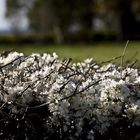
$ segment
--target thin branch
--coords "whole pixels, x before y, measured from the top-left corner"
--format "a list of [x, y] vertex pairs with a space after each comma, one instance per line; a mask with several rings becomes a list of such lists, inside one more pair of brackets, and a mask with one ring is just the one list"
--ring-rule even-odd
[[22, 117], [22, 121], [24, 119], [28, 110], [28, 107], [26, 107], [24, 113]]
[[129, 43], [129, 40], [127, 41], [122, 54], [121, 57], [121, 67], [123, 67], [124, 59], [124, 58], [126, 51], [127, 48]]
[[72, 94], [59, 100], [60, 101], [70, 98], [78, 94], [83, 92], [91, 87], [96, 84], [100, 82], [102, 80], [100, 80], [96, 81], [96, 82], [91, 84], [87, 86], [81, 90], [77, 92], [76, 91]]
[[127, 41], [122, 54], [121, 57], [121, 78], [122, 76], [122, 72], [123, 68], [124, 60], [125, 53], [129, 43], [129, 40]]
[[[100, 82], [102, 80], [100, 80], [96, 81], [96, 82], [91, 84], [87, 86], [83, 89], [77, 92], [76, 93], [77, 89], [77, 87], [74, 92], [74, 93], [70, 95], [59, 100], [57, 101], [59, 102], [72, 97], [86, 90], [96, 84]], [[28, 105], [28, 109], [33, 109], [42, 107], [47, 106], [53, 103], [54, 103], [54, 101], [52, 102], [47, 102], [36, 106], [30, 107]], [[25, 108], [26, 106], [27, 108], [27, 106], [19, 104], [16, 103], [16, 104]]]
[[0, 107], [0, 110], [8, 103], [7, 102], [3, 103]]
[[79, 74], [82, 74], [83, 76], [83, 73], [78, 71], [77, 69], [75, 70], [67, 65], [63, 63], [61, 64], [63, 65], [69, 69], [70, 70]]
[[61, 92], [70, 81], [70, 79], [68, 79], [62, 86], [62, 88], [61, 86], [58, 92], [61, 93]]
[[19, 56], [21, 57], [18, 57], [10, 62], [0, 67], [0, 69], [1, 69], [9, 65], [14, 63], [15, 61], [20, 60], [21, 62], [20, 58], [24, 57], [23, 56]]
[[106, 63], [109, 63], [122, 57], [122, 55], [115, 57], [109, 60], [101, 62], [100, 65], [102, 65]]
[[133, 61], [130, 65], [129, 63], [128, 67], [132, 67], [130, 68], [135, 67], [133, 66], [139, 62], [139, 61], [140, 60], [137, 60]]

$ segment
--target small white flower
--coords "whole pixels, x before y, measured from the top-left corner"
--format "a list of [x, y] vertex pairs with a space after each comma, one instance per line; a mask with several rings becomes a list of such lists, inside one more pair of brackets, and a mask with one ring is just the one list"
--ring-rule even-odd
[[93, 58], [87, 58], [89, 59], [85, 59], [84, 62], [88, 64], [90, 64], [93, 60]]

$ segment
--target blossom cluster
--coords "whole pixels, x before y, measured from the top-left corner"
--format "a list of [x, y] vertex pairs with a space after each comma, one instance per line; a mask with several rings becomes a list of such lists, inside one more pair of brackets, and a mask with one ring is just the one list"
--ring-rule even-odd
[[[87, 59], [82, 62], [72, 64], [71, 59], [61, 61], [55, 53], [51, 54], [32, 54], [29, 56], [24, 56], [24, 54], [15, 52], [11, 52], [6, 56], [1, 54], [0, 59], [0, 109], [4, 110], [5, 106], [9, 110], [8, 114], [13, 115], [19, 121], [27, 116], [28, 110], [47, 107], [48, 111], [44, 124], [48, 126], [49, 133], [53, 133], [57, 127], [56, 133], [59, 133], [60, 138], [64, 136], [68, 139], [77, 139], [81, 138], [89, 140], [96, 140], [96, 135], [97, 133], [102, 135], [109, 131], [111, 127], [124, 119], [127, 123], [128, 127], [134, 127], [132, 126], [140, 127], [140, 68], [122, 67], [111, 64], [102, 65], [98, 64], [91, 59]], [[1, 135], [5, 132], [1, 130]], [[0, 116], [2, 120], [1, 114]], [[23, 117], [16, 117], [21, 116]]]

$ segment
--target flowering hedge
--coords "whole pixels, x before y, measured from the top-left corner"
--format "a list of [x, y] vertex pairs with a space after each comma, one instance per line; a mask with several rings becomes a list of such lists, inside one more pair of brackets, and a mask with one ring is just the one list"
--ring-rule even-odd
[[21, 53], [11, 52], [7, 54], [1, 54], [0, 59], [0, 139], [26, 139], [30, 140], [41, 139], [39, 140], [48, 139], [55, 139], [62, 140], [60, 139], [71, 140], [79, 139], [86, 140], [95, 140], [103, 138], [108, 140], [111, 139], [139, 139], [140, 125], [140, 68], [122, 67], [111, 64], [101, 65], [96, 63], [91, 59], [87, 59], [83, 62], [79, 63], [72, 63], [71, 60], [59, 60], [57, 55], [54, 52], [52, 55], [48, 54], [33, 54], [26, 57]]

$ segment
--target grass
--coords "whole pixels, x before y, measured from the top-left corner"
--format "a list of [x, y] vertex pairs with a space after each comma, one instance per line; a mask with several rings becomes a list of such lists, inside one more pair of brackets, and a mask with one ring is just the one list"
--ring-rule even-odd
[[[91, 58], [91, 57], [96, 61], [106, 61], [113, 58], [113, 57], [120, 56], [122, 53], [126, 42], [122, 43], [112, 43], [114, 42], [109, 43], [105, 42], [100, 42], [102, 43], [97, 43], [90, 45], [79, 44], [77, 45], [42, 45], [44, 46], [38, 45], [29, 45], [13, 46], [9, 45], [5, 46], [1, 45], [0, 48], [0, 52], [14, 48], [13, 49], [19, 52], [22, 52], [28, 55], [34, 52], [34, 53], [38, 52], [39, 53], [45, 53], [45, 52], [49, 53], [56, 52], [60, 58], [72, 58], [74, 62], [75, 61], [81, 61], [87, 58]], [[130, 41], [126, 51], [124, 59], [126, 60], [131, 59], [133, 58], [131, 57], [136, 57], [134, 58], [140, 60], [140, 42], [132, 42]], [[121, 60], [117, 60], [120, 61], [121, 63]]]

